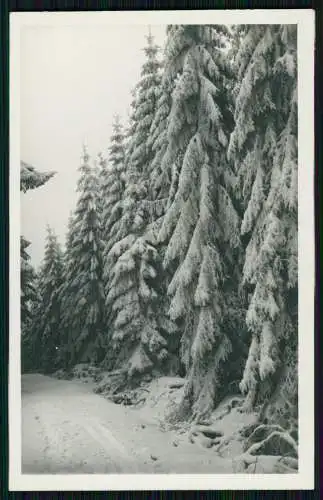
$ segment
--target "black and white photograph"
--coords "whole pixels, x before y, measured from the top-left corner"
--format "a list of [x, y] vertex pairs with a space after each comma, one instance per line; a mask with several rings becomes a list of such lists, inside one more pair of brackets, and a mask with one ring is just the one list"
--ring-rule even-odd
[[11, 15], [10, 228], [10, 379], [9, 383], [10, 477], [15, 489], [95, 489], [149, 489], [151, 485], [181, 489], [296, 489], [314, 488], [314, 340], [313, 99], [314, 15], [312, 11], [266, 11], [41, 13]]

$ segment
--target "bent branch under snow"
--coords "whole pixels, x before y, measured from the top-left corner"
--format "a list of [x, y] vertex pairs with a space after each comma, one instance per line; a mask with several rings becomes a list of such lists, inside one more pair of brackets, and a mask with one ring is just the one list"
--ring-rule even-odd
[[31, 189], [34, 189], [41, 186], [46, 183], [49, 179], [53, 177], [56, 173], [55, 171], [45, 172], [39, 172], [32, 166], [22, 161], [20, 163], [21, 168], [20, 173], [20, 190], [24, 192]]

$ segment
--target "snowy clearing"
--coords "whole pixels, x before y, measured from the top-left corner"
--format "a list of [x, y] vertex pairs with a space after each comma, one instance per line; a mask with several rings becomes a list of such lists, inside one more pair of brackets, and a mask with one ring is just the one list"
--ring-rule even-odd
[[149, 413], [149, 408], [136, 409], [112, 403], [92, 392], [93, 385], [74, 381], [59, 380], [38, 374], [30, 374], [22, 376], [22, 473], [26, 474], [98, 473], [232, 473], [232, 460], [219, 457], [212, 449], [201, 449], [188, 441], [187, 435], [177, 434], [173, 431], [161, 430], [154, 417], [153, 410]]

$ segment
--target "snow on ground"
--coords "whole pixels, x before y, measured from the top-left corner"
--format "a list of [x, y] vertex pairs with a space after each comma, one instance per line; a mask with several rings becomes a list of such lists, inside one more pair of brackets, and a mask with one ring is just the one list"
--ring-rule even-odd
[[141, 409], [141, 413], [149, 415], [153, 419], [159, 422], [163, 422], [165, 416], [172, 408], [175, 404], [179, 402], [182, 395], [184, 383], [184, 379], [177, 377], [168, 377], [164, 376], [153, 380], [144, 388], [146, 398], [144, 406]]
[[212, 414], [211, 419], [212, 425], [221, 432], [225, 438], [226, 442], [221, 445], [218, 449], [222, 456], [227, 458], [231, 457], [232, 458], [236, 457], [243, 453], [243, 441], [238, 432], [247, 426], [254, 424], [257, 420], [257, 413], [245, 412], [243, 413], [239, 412], [239, 406], [232, 408], [232, 401], [242, 402], [242, 398], [238, 397], [228, 397], [223, 400]]
[[232, 473], [232, 460], [219, 457], [212, 449], [202, 449], [190, 443], [186, 436], [177, 434], [173, 431], [161, 429], [158, 420], [167, 403], [162, 394], [166, 381], [154, 381], [156, 392], [149, 397], [144, 407], [136, 408], [129, 406], [117, 405], [93, 393], [94, 384], [88, 379], [86, 384], [75, 381], [60, 380], [37, 374], [30, 374], [22, 376], [22, 473], [45, 473], [50, 474], [81, 473]]

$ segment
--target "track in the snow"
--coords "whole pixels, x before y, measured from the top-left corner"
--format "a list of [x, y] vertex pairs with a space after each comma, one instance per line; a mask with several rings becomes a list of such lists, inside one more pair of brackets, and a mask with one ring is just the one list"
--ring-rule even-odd
[[231, 472], [229, 462], [218, 457], [208, 450], [201, 450], [185, 441], [175, 448], [172, 444], [174, 439], [173, 433], [161, 431], [155, 421], [145, 418], [139, 411], [114, 404], [93, 393], [90, 387], [78, 382], [62, 381], [36, 374], [22, 376], [22, 474], [62, 474], [146, 473], [220, 473]]

